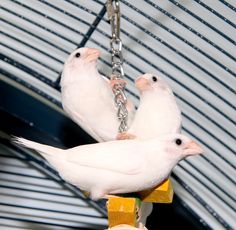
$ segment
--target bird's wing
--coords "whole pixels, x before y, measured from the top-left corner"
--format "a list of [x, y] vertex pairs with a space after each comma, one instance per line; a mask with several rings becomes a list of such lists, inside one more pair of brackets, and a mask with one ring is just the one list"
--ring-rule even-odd
[[[83, 119], [79, 114], [75, 112], [75, 116], [78, 117], [76, 118], [81, 117], [79, 118], [80, 122], [80, 126], [90, 135], [97, 141], [99, 142], [103, 142], [104, 141], [93, 129], [86, 121], [86, 120]], [[77, 118], [76, 120], [78, 120]]]
[[87, 125], [87, 123], [81, 119], [81, 123], [80, 123], [82, 128], [91, 136], [98, 142], [103, 142], [104, 140], [93, 130], [91, 126]]
[[178, 115], [176, 112], [171, 113], [175, 115], [175, 119], [174, 121], [172, 117], [173, 124], [172, 129], [173, 130], [169, 133], [180, 133], [182, 128], [182, 121], [181, 112], [180, 110]]
[[72, 119], [73, 120], [84, 130], [96, 140], [99, 142], [103, 142], [104, 141], [92, 128], [86, 121], [87, 120], [82, 118], [84, 117], [80, 115], [76, 110], [75, 108], [71, 113], [70, 110], [71, 110], [65, 103], [64, 108], [64, 109], [69, 115]]
[[110, 144], [106, 143], [101, 143], [94, 147], [94, 145], [90, 145], [80, 146], [79, 149], [74, 148], [68, 155], [67, 159], [69, 162], [77, 164], [81, 166], [89, 167], [94, 168], [111, 171], [119, 173], [132, 175], [137, 174], [141, 172], [145, 164], [146, 166], [147, 159], [143, 153], [139, 151], [134, 151], [133, 149], [129, 151], [120, 148], [120, 145], [113, 146], [113, 148], [110, 148]]

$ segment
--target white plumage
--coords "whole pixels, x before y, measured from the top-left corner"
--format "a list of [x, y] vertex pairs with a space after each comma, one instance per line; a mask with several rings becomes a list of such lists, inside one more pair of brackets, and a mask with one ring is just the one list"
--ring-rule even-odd
[[[114, 103], [114, 97], [110, 81], [99, 73], [96, 66], [98, 57], [100, 56], [99, 50], [92, 48], [80, 48], [71, 53], [65, 63], [62, 75], [61, 82], [62, 104], [64, 109], [74, 122], [75, 122], [80, 126], [95, 139], [99, 142], [115, 140], [118, 132], [118, 128], [120, 123], [117, 118], [117, 109]], [[127, 104], [127, 108], [129, 113], [128, 124], [130, 124], [134, 114], [135, 109], [130, 100]]]
[[177, 104], [171, 88], [162, 78], [152, 74], [148, 73], [143, 75], [136, 79], [136, 86], [140, 92], [140, 103], [131, 126], [130, 127], [126, 134], [118, 135], [118, 139], [134, 138], [143, 139], [147, 139], [172, 133], [179, 133], [181, 128], [181, 112]]
[[151, 188], [158, 184], [168, 176], [174, 166], [182, 159], [187, 156], [201, 153], [202, 149], [194, 142], [187, 137], [179, 134], [174, 134], [148, 140], [132, 140], [114, 141], [80, 146], [66, 150], [61, 149], [41, 144], [21, 138], [15, 138], [14, 142], [37, 151], [47, 159], [50, 164], [54, 166], [61, 176], [63, 178], [70, 183], [90, 193], [92, 199], [99, 199], [111, 194], [127, 193], [140, 191]]

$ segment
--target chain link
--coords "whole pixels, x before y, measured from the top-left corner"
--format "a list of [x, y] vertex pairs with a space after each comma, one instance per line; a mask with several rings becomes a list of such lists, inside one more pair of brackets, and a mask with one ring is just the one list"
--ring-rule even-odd
[[128, 112], [126, 106], [127, 102], [127, 98], [124, 91], [125, 85], [122, 81], [118, 81], [123, 79], [124, 75], [123, 63], [122, 46], [122, 42], [120, 38], [120, 5], [119, 0], [108, 0], [106, 4], [107, 12], [111, 27], [111, 34], [112, 34], [110, 42], [111, 53], [112, 73], [110, 79], [113, 80], [119, 80], [114, 84], [113, 88], [114, 98], [115, 104], [118, 109], [117, 112], [117, 116], [120, 121], [120, 125], [118, 130], [121, 134], [127, 130], [127, 124]]

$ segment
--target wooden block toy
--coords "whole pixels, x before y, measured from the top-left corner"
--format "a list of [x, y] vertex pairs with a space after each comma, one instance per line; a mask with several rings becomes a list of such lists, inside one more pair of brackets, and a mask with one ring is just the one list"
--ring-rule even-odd
[[173, 199], [173, 193], [174, 195], [172, 184], [169, 178], [157, 186], [156, 188], [139, 192], [139, 195], [142, 201], [143, 202], [162, 203], [171, 203]]
[[140, 205], [141, 203], [140, 199], [136, 198], [118, 197], [113, 197], [109, 198], [107, 206], [109, 226], [110, 228], [121, 224], [125, 224], [133, 226], [136, 226], [137, 213]]

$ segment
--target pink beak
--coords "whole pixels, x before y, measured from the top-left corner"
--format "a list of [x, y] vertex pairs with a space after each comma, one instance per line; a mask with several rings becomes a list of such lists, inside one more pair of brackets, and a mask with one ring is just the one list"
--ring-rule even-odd
[[135, 82], [135, 87], [142, 92], [143, 91], [147, 90], [150, 86], [150, 84], [148, 80], [142, 75], [143, 76], [138, 77]]
[[85, 62], [87, 63], [97, 60], [98, 58], [101, 54], [99, 50], [94, 48], [88, 48], [87, 53], [86, 51], [86, 55]]
[[191, 141], [186, 147], [184, 151], [186, 154], [187, 155], [193, 155], [202, 154], [204, 151], [202, 147], [194, 141]]

